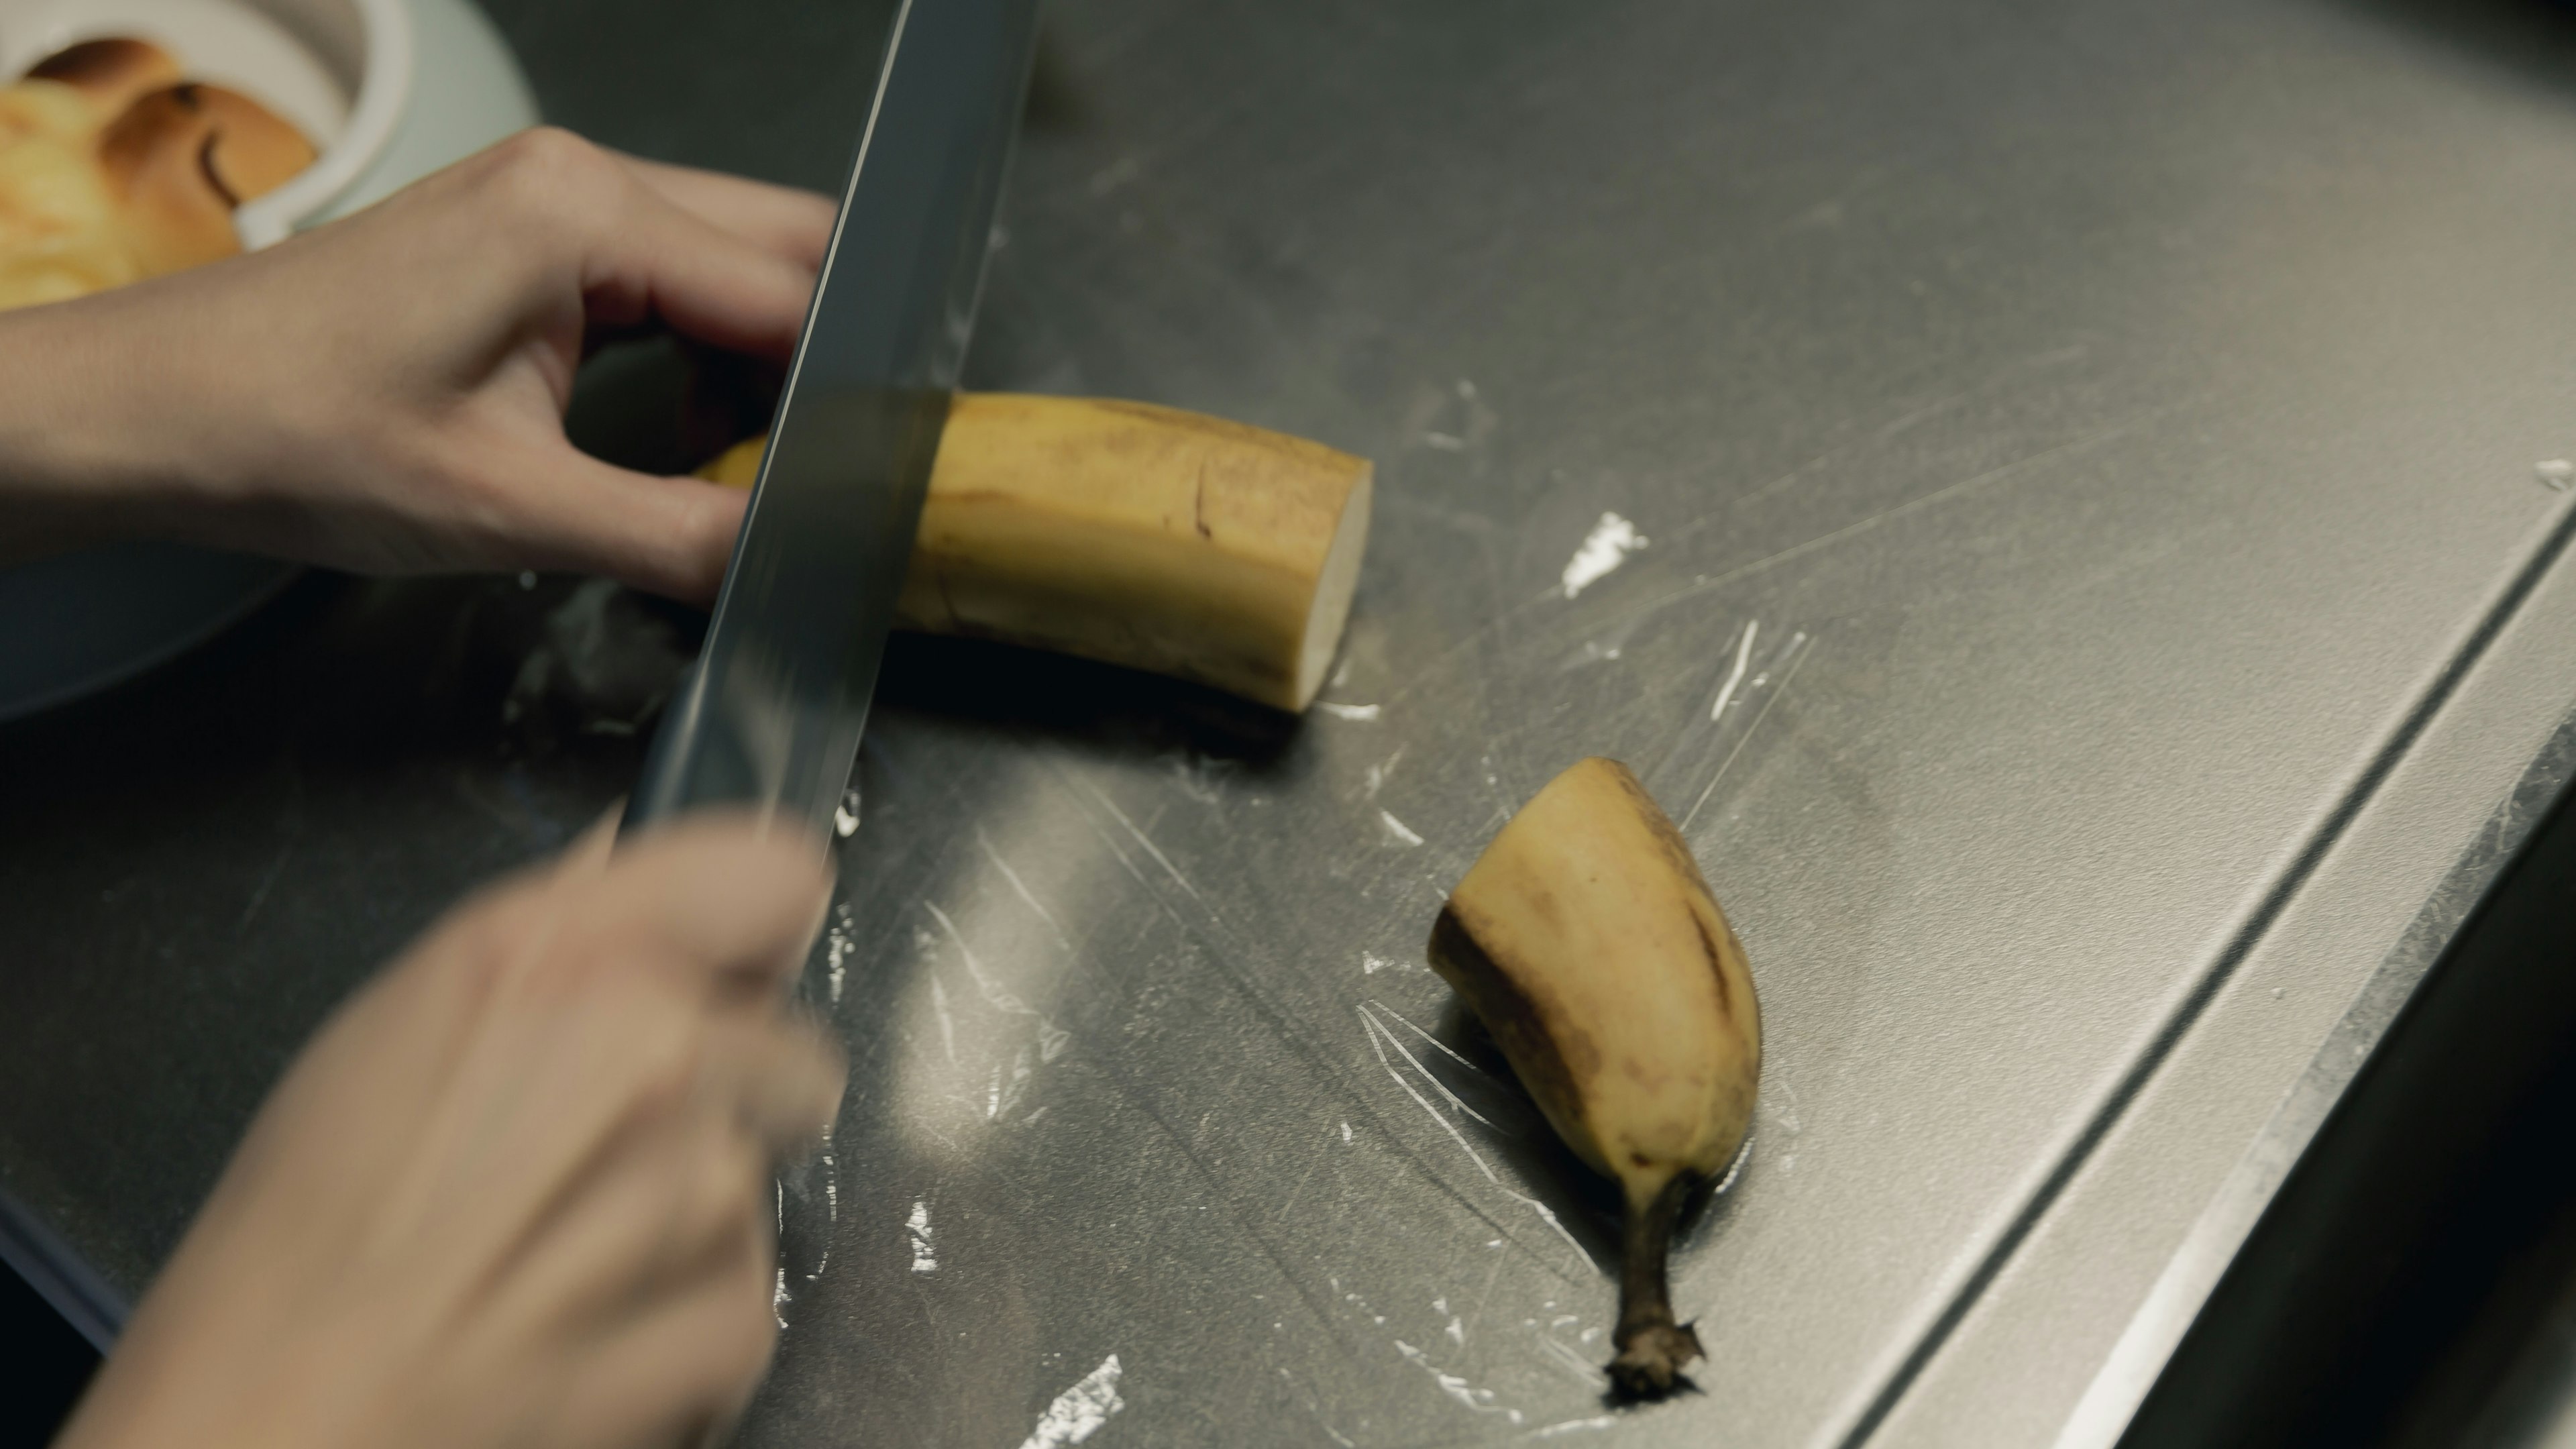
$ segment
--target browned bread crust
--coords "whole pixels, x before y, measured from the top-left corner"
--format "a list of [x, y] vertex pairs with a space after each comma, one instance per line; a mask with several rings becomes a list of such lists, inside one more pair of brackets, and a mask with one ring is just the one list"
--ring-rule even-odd
[[28, 71], [27, 78], [55, 81], [72, 86], [90, 99], [103, 119], [117, 116], [144, 94], [182, 81], [184, 73], [175, 57], [154, 44], [129, 37], [115, 37], [81, 42], [49, 56]]

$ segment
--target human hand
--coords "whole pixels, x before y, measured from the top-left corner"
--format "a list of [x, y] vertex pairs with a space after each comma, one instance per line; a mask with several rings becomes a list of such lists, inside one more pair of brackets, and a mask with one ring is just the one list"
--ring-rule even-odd
[[774, 1344], [771, 1165], [831, 1121], [843, 1077], [836, 1051], [782, 1009], [828, 898], [828, 878], [814, 855], [735, 816], [681, 820], [607, 856], [605, 834], [462, 905], [336, 1015], [287, 1073], [85, 1398], [57, 1449], [132, 1449], [183, 1443], [213, 1449], [482, 1449], [519, 1445], [597, 1449], [693, 1444], [740, 1409]]
[[0, 560], [122, 535], [166, 537], [379, 574], [543, 568], [602, 574], [685, 601], [712, 601], [745, 505], [741, 492], [612, 467], [571, 447], [560, 422], [586, 342], [600, 332], [657, 324], [713, 346], [783, 362], [792, 351], [833, 222], [833, 204], [814, 194], [623, 157], [556, 129], [514, 136], [357, 214], [258, 253], [76, 301], [0, 315]]

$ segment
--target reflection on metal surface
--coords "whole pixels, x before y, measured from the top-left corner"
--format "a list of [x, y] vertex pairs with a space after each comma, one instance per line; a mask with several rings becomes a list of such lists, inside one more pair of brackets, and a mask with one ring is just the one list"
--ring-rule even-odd
[[130, 1308], [127, 1298], [103, 1281], [38, 1218], [5, 1192], [0, 1192], [0, 1271], [14, 1272], [101, 1354], [110, 1350]]
[[2571, 715], [2550, 738], [2386, 958], [2378, 965], [2312, 1061], [2208, 1203], [2120, 1337], [2057, 1438], [2057, 1449], [2108, 1449], [2117, 1443], [2172, 1353], [2305, 1149], [2442, 951], [2576, 771], [2576, 715]]
[[915, 1201], [911, 1215], [907, 1218], [905, 1226], [913, 1253], [911, 1271], [917, 1274], [935, 1272], [938, 1267], [927, 1200]]
[[[1156, 4], [1058, 11], [1071, 85], [1095, 99], [1098, 129], [1032, 136], [979, 354], [994, 386], [1125, 389], [1319, 433], [1382, 458], [1381, 531], [1324, 708], [1289, 730], [1192, 693], [1010, 654], [921, 645], [861, 764], [871, 821], [844, 856], [843, 890], [874, 944], [850, 962], [837, 1016], [854, 1056], [834, 1271], [808, 1298], [745, 1433], [757, 1444], [870, 1432], [928, 1443], [1017, 1442], [1067, 1385], [1115, 1353], [1127, 1405], [1103, 1442], [1511, 1443], [1544, 1430], [1634, 1444], [1830, 1444], [1849, 1436], [1989, 1260], [2142, 1047], [2262, 902], [2553, 520], [2519, 433], [2479, 456], [2485, 492], [2436, 487], [2458, 430], [2419, 430], [2437, 385], [2417, 308], [2392, 352], [2322, 279], [2380, 266], [2375, 232], [2329, 228], [2337, 253], [2232, 253], [2224, 308], [2202, 299], [2211, 254], [2086, 246], [1946, 203], [1925, 171], [1850, 192], [1842, 226], [1775, 238], [1746, 215], [1800, 216], [1833, 188], [1726, 153], [1753, 200], [1672, 187], [1611, 246], [1554, 220], [1641, 194], [1586, 171], [1671, 121], [1652, 101], [1585, 86], [1600, 115], [1545, 102], [1547, 143], [1495, 148], [1493, 98], [1560, 72], [1595, 80], [1774, 21], [1621, 5], [1578, 55], [1516, 26], [1438, 45], [1404, 13], [1366, 43], [1326, 12], [1280, 11], [1242, 48], [1243, 14]], [[1711, 1344], [1704, 1397], [1604, 1420], [1610, 1217], [1421, 964], [1422, 936], [1446, 889], [1539, 781], [1586, 752], [1627, 759], [1686, 834], [1753, 953], [1770, 1038], [1757, 1142], [1676, 1258], [1676, 1296]], [[2088, 132], [2048, 204], [2143, 227], [2130, 186], [2241, 140], [2133, 125], [2164, 73], [2142, 63], [2120, 124]], [[1888, 340], [1870, 318], [1906, 315], [1924, 228], [2013, 278], [2014, 308]], [[2195, 215], [2272, 237], [2266, 193], [2217, 181]], [[1652, 542], [1565, 588], [1605, 513]], [[1289, 77], [1329, 55], [1334, 123], [1321, 129]], [[1869, 301], [1826, 313], [1812, 269], [1848, 263]], [[994, 1006], [967, 967], [1070, 1037], [1042, 1064], [1032, 1017]], [[1397, 186], [1372, 137], [1437, 138]], [[1940, 133], [2015, 123], [1946, 91]], [[916, 1274], [904, 1224], [924, 1202], [939, 1269]], [[2496, 337], [2483, 325], [2441, 355], [2483, 377]], [[1722, 132], [1686, 125], [1655, 163], [1685, 166]], [[2011, 169], [1972, 160], [1970, 185], [2011, 190]], [[1558, 304], [1571, 255], [1598, 288]]]
[[1627, 555], [1648, 545], [1650, 541], [1628, 520], [1613, 512], [1605, 512], [1567, 564], [1561, 576], [1560, 588], [1569, 601], [1623, 563]]
[[1059, 1449], [1085, 1441], [1125, 1406], [1117, 1388], [1122, 1369], [1117, 1355], [1112, 1354], [1090, 1373], [1055, 1399], [1020, 1449]]
[[[1386, 1075], [1450, 1137], [1486, 1179], [1506, 1198], [1526, 1206], [1564, 1242], [1588, 1270], [1599, 1271], [1599, 1263], [1546, 1203], [1508, 1189], [1485, 1155], [1477, 1151], [1457, 1125], [1422, 1095], [1411, 1079], [1392, 1065], [1385, 1052], [1390, 1047], [1457, 1111], [1491, 1130], [1495, 1125], [1449, 1091], [1395, 1035], [1382, 1018], [1398, 1020], [1419, 1034], [1420, 1029], [1385, 1007], [1373, 1002], [1362, 1005], [1358, 1011], [1367, 1031], [1369, 1045]], [[1463, 1063], [1456, 1053], [1442, 1046], [1444, 1052]], [[1378, 1015], [1368, 1009], [1376, 1005]]]

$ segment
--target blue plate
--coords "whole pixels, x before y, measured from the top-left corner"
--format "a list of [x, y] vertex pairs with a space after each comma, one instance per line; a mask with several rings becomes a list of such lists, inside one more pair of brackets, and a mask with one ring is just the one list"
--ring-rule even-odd
[[0, 667], [0, 722], [108, 687], [162, 663], [216, 634], [275, 595], [300, 572], [294, 565], [170, 545], [131, 544], [67, 555], [0, 572]]

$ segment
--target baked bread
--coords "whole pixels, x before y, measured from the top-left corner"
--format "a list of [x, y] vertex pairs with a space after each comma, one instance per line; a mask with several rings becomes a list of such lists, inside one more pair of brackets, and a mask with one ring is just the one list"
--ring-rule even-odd
[[66, 299], [235, 254], [240, 248], [231, 223], [234, 206], [273, 190], [312, 162], [315, 150], [290, 124], [237, 91], [175, 81], [180, 67], [164, 50], [136, 40], [105, 40], [76, 45], [38, 65], [26, 80], [0, 90], [0, 309]]
[[61, 300], [135, 281], [142, 273], [116, 226], [120, 211], [97, 159], [97, 140], [105, 124], [87, 95], [69, 83], [31, 79], [0, 90], [0, 309]]

